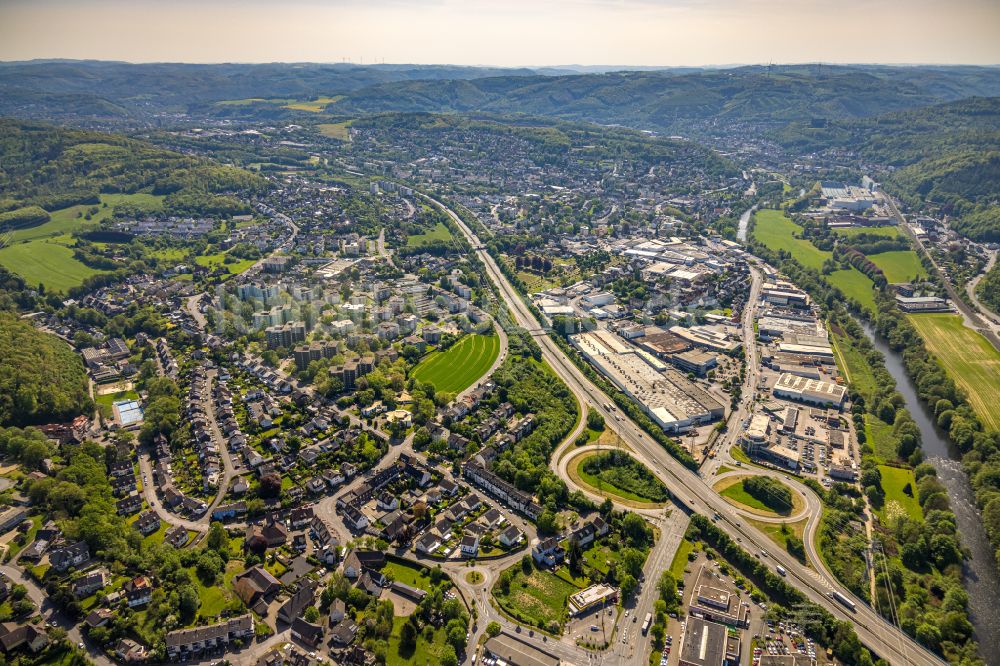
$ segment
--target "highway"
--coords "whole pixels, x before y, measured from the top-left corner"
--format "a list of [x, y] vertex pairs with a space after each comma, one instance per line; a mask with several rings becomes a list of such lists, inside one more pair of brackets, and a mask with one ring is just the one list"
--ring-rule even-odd
[[[826, 595], [831, 591], [801, 564], [785, 552], [777, 551], [768, 537], [750, 525], [696, 473], [684, 467], [661, 446], [626, 416], [603, 406], [610, 402], [605, 394], [590, 382], [547, 334], [473, 232], [456, 213], [436, 199], [422, 195], [447, 213], [467, 238], [520, 326], [529, 331], [541, 348], [544, 359], [575, 395], [579, 401], [603, 416], [608, 426], [618, 433], [630, 448], [648, 461], [653, 461], [652, 471], [667, 485], [677, 500], [691, 511], [705, 515], [720, 514], [719, 527], [749, 551], [770, 550], [772, 562], [783, 565], [788, 573], [787, 578], [812, 601], [824, 607], [836, 618], [853, 622], [859, 638], [879, 656], [894, 664], [936, 665], [946, 663], [876, 613], [859, 599], [853, 598], [858, 608], [853, 613]], [[807, 544], [810, 557], [816, 557], [810, 540]], [[740, 408], [745, 410], [750, 396], [744, 396]], [[729, 438], [737, 436], [731, 432]]]

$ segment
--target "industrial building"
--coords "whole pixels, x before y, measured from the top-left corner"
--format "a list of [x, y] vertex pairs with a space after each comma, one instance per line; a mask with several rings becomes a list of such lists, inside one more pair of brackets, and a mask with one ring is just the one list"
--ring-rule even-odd
[[831, 406], [839, 409], [843, 406], [847, 393], [846, 387], [833, 383], [811, 379], [783, 372], [779, 377], [772, 390], [775, 397], [793, 400], [808, 404], [820, 406]]
[[702, 350], [690, 350], [681, 353], [669, 355], [668, 360], [681, 370], [685, 372], [693, 373], [701, 377], [703, 377], [711, 370], [718, 366], [718, 358], [716, 354]]
[[[750, 423], [745, 432], [740, 439], [740, 445], [748, 455], [792, 470], [798, 470], [802, 459], [798, 452], [781, 444], [777, 435], [770, 426], [770, 417], [766, 414], [759, 413], [752, 416]], [[793, 433], [798, 413], [796, 409], [792, 414], [791, 421], [791, 430]], [[789, 423], [786, 419], [785, 425], [781, 428], [783, 432], [789, 432], [788, 427]]]
[[737, 666], [740, 662], [740, 641], [738, 635], [733, 636], [725, 626], [693, 616], [688, 619], [679, 656], [679, 666]]
[[941, 312], [950, 311], [950, 307], [948, 301], [943, 298], [932, 296], [924, 296], [908, 297], [897, 294], [895, 298], [897, 306], [904, 312]]
[[699, 386], [691, 382], [680, 372], [664, 364], [653, 355], [636, 347], [607, 331], [599, 330], [571, 336], [571, 341], [579, 351], [619, 388], [633, 399], [665, 430], [677, 432], [686, 430], [696, 425], [709, 422], [724, 415], [725, 406]]

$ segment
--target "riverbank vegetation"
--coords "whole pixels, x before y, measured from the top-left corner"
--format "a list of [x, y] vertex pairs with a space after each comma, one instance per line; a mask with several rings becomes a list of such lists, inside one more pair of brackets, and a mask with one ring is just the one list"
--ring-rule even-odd
[[[756, 241], [752, 249], [808, 292], [830, 321], [835, 343], [840, 339], [850, 343], [837, 346], [852, 401], [852, 419], [856, 427], [862, 456], [860, 485], [870, 504], [884, 518], [873, 526], [880, 546], [873, 551], [875, 595], [873, 599], [865, 559], [868, 543], [863, 520], [865, 505], [857, 486], [837, 483], [829, 491], [814, 482], [809, 485], [821, 496], [826, 507], [817, 540], [825, 564], [846, 587], [917, 640], [954, 663], [975, 663], [977, 647], [968, 618], [968, 595], [962, 587], [961, 566], [965, 557], [947, 496], [931, 465], [921, 464], [920, 431], [905, 408], [905, 403], [881, 357], [836, 293], [817, 270], [801, 265], [792, 254], [776, 252]], [[928, 354], [918, 333], [897, 309], [891, 296], [880, 289], [873, 292], [875, 307], [872, 311], [849, 304], [855, 316], [874, 319], [876, 332], [900, 353], [924, 400], [943, 400], [940, 413], [951, 411], [944, 419], [958, 419], [969, 432], [970, 447], [985, 434], [970, 423], [976, 416], [945, 372]], [[895, 491], [892, 479], [884, 483], [879, 464], [887, 463], [913, 468], [917, 486], [909, 490], [917, 496], [923, 519], [910, 510], [889, 510], [887, 502]], [[876, 422], [882, 435], [893, 445], [881, 445], [879, 456], [865, 435]], [[998, 498], [997, 521], [1000, 529], [1000, 502]]]

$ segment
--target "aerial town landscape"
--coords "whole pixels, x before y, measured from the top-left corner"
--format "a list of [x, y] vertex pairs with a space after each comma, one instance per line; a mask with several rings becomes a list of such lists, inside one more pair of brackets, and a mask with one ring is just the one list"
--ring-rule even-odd
[[[167, 664], [498, 666], [776, 666], [995, 664], [1000, 646], [1000, 98], [999, 38], [971, 65], [757, 65], [714, 67], [553, 67], [353, 64], [173, 64], [160, 58], [43, 59], [23, 36], [39, 29], [21, 4], [0, 11], [9, 45], [0, 52], [0, 665]], [[230, 62], [179, 53], [174, 60]]]

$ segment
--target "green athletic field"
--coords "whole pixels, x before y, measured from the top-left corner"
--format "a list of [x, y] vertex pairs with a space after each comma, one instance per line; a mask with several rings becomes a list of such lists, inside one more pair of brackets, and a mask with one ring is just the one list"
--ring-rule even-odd
[[495, 335], [470, 334], [463, 337], [444, 352], [431, 352], [413, 369], [412, 376], [421, 381], [431, 383], [439, 393], [459, 393], [475, 383], [492, 365], [499, 353], [500, 344], [499, 337]]
[[995, 406], [1000, 403], [1000, 353], [980, 334], [964, 326], [962, 316], [949, 314], [918, 314], [907, 316], [924, 339], [926, 345], [957, 384], [966, 392], [969, 401], [986, 428], [1000, 431], [1000, 411]]

